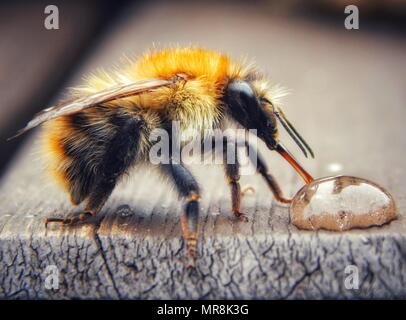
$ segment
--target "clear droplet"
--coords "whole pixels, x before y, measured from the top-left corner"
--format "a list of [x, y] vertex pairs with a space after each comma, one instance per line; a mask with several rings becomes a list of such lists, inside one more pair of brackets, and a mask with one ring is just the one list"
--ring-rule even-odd
[[354, 228], [365, 228], [384, 224], [396, 218], [396, 205], [391, 195], [382, 187], [372, 182], [365, 179], [348, 176], [336, 176], [318, 179], [304, 186], [294, 197], [290, 207], [291, 220], [294, 225], [302, 229], [314, 230], [323, 229], [337, 231], [348, 230]]

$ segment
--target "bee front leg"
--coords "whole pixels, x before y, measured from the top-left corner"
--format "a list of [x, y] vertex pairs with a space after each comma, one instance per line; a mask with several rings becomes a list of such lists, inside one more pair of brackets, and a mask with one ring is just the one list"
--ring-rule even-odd
[[276, 200], [282, 203], [289, 204], [293, 200], [285, 198], [281, 189], [279, 185], [273, 175], [269, 173], [265, 162], [261, 156], [255, 148], [251, 146], [247, 141], [245, 144], [249, 158], [251, 162], [256, 168], [257, 172], [261, 174], [261, 175], [265, 180], [268, 186], [272, 192]]
[[199, 210], [200, 189], [195, 179], [188, 169], [182, 163], [175, 163], [171, 160], [169, 164], [162, 164], [162, 171], [172, 179], [180, 195], [185, 201], [184, 210], [181, 219], [182, 234], [187, 247], [187, 252], [191, 262], [188, 267], [194, 267], [196, 256], [196, 249], [197, 245], [199, 221], [198, 222]]

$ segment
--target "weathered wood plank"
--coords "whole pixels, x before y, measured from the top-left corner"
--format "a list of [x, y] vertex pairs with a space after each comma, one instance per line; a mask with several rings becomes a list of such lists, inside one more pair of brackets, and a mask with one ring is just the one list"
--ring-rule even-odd
[[[404, 56], [405, 43], [342, 30], [323, 30], [317, 25], [273, 18], [247, 7], [195, 7], [183, 4], [144, 8], [142, 12], [129, 11], [126, 18], [100, 47], [83, 72], [114, 63], [122, 53], [140, 52], [153, 41], [165, 44], [169, 42], [195, 43], [227, 51], [236, 56], [244, 54], [256, 57], [258, 64], [276, 80], [294, 89], [294, 94], [287, 99], [286, 111], [315, 149], [317, 156], [315, 160], [301, 161], [315, 177], [333, 174], [329, 165], [335, 163], [341, 166], [337, 173], [351, 174], [371, 179], [387, 187], [398, 202], [400, 219], [384, 227], [338, 233], [300, 231], [290, 225], [287, 208], [274, 202], [263, 181], [257, 176], [244, 176], [241, 183], [254, 185], [257, 191], [243, 199], [243, 208], [251, 220], [247, 223], [237, 222], [231, 217], [229, 193], [220, 168], [191, 167], [203, 188], [201, 241], [198, 248], [199, 260], [195, 272], [187, 271], [183, 262], [184, 253], [179, 224], [180, 205], [174, 192], [151, 171], [139, 170], [117, 188], [97, 221], [70, 228], [51, 227], [46, 234], [43, 223], [45, 218], [54, 215], [64, 216], [74, 212], [64, 195], [41, 174], [35, 137], [24, 146], [0, 185], [0, 296], [15, 298], [208, 298], [397, 298], [406, 296], [406, 223], [404, 218], [406, 188], [404, 162], [406, 143], [404, 126], [406, 93], [402, 85], [406, 79]], [[288, 194], [292, 195], [302, 184], [289, 167], [274, 154], [266, 153], [268, 163]], [[360, 290], [347, 290], [344, 285], [345, 269], [349, 264], [359, 267]], [[60, 273], [59, 290], [48, 290], [44, 288], [45, 267], [56, 264]]]

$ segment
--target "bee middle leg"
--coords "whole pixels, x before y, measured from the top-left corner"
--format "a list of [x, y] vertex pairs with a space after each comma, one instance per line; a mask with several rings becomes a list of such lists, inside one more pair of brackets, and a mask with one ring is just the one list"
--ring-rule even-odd
[[234, 141], [230, 141], [226, 138], [224, 138], [223, 143], [223, 162], [226, 176], [231, 190], [232, 206], [232, 211], [235, 216], [241, 220], [247, 222], [248, 218], [245, 214], [240, 211], [241, 201], [242, 196], [244, 195], [245, 191], [241, 191], [241, 187], [239, 182], [240, 178], [240, 166], [237, 152], [238, 144]]
[[197, 244], [199, 223], [198, 222], [199, 215], [199, 209], [200, 189], [197, 182], [189, 170], [181, 163], [176, 163], [171, 160], [169, 164], [161, 164], [162, 171], [172, 179], [180, 195], [185, 201], [183, 213], [181, 217], [181, 225], [183, 237], [186, 243], [188, 255], [193, 261], [192, 266], [196, 257], [196, 250]]

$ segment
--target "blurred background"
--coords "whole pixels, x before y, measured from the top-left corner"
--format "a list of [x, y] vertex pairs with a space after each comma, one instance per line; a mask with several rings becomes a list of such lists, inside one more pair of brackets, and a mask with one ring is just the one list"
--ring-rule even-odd
[[[267, 73], [273, 81], [291, 89], [292, 94], [286, 98], [286, 112], [315, 150], [317, 161], [303, 160], [304, 164], [316, 176], [342, 172], [372, 177], [376, 171], [392, 170], [404, 177], [402, 150], [406, 150], [404, 122], [406, 113], [406, 1], [398, 0], [382, 1], [374, 0], [301, 1], [297, 0], [283, 1], [260, 0], [242, 1], [121, 1], [51, 1], [59, 10], [59, 30], [47, 30], [44, 26], [46, 1], [2, 1], [0, 7], [0, 173], [4, 174], [12, 163], [13, 156], [33, 132], [6, 143], [6, 138], [11, 136], [40, 110], [58, 100], [66, 87], [80, 83], [82, 76], [96, 68], [114, 66], [124, 55], [133, 56], [139, 54], [154, 43], [163, 46], [170, 44], [195, 44], [227, 52], [233, 57], [247, 57], [256, 61], [260, 69]], [[344, 7], [351, 4], [359, 7], [359, 30], [346, 30]]]

